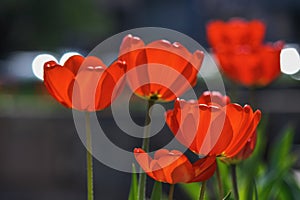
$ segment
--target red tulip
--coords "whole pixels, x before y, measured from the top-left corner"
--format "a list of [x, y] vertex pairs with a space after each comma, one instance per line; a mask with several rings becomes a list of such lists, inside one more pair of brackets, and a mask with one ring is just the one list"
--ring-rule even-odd
[[264, 38], [265, 32], [265, 24], [261, 21], [258, 20], [246, 21], [240, 18], [234, 18], [226, 22], [219, 20], [213, 21], [207, 24], [207, 35], [208, 41], [211, 45], [216, 51], [234, 51], [239, 49], [243, 46], [244, 50], [259, 47], [262, 43]]
[[169, 151], [165, 149], [161, 149], [155, 152], [154, 159], [149, 156], [145, 151], [139, 148], [134, 149], [134, 154], [137, 161], [145, 172], [152, 178], [157, 181], [171, 184], [182, 183], [200, 182], [208, 179], [214, 174], [216, 167], [216, 161], [215, 157], [206, 157], [199, 160], [192, 164], [184, 154], [176, 150]]
[[234, 157], [230, 158], [230, 160], [227, 159], [227, 162], [236, 162], [247, 159], [253, 152], [255, 148], [256, 144], [257, 137], [257, 133], [255, 130], [252, 135], [247, 141], [245, 145]]
[[211, 105], [211, 104], [223, 107], [225, 110], [228, 117], [231, 123], [233, 130], [233, 136], [231, 142], [221, 155], [227, 157], [223, 160], [231, 161], [236, 160], [242, 160], [247, 158], [251, 155], [254, 150], [256, 142], [256, 128], [260, 120], [261, 116], [261, 112], [258, 110], [254, 112], [251, 107], [247, 105], [242, 108], [240, 105], [230, 103], [230, 98], [227, 96], [223, 96], [221, 93], [213, 91], [214, 92], [206, 91], [200, 97], [198, 101], [200, 103]]
[[206, 155], [217, 155], [222, 154], [227, 147], [230, 143], [233, 135], [233, 129], [224, 109], [215, 105], [210, 105], [200, 104], [196, 101], [175, 100], [174, 109], [166, 112], [166, 122], [169, 127], [175, 136], [177, 140], [187, 147], [192, 151], [197, 154]]
[[199, 97], [198, 102], [200, 104], [213, 105], [220, 106], [224, 106], [230, 103], [231, 101], [229, 97], [227, 96], [223, 96], [220, 92], [214, 91], [206, 91]]
[[127, 77], [128, 83], [131, 88], [137, 95], [147, 99], [150, 99], [164, 101], [171, 101], [183, 94], [188, 89], [196, 84], [197, 77], [204, 55], [202, 51], [196, 50], [193, 54], [187, 50], [184, 46], [177, 42], [172, 44], [168, 41], [164, 40], [158, 40], [146, 45], [144, 43], [140, 38], [127, 35], [123, 40], [120, 49], [120, 60], [126, 61], [128, 71], [126, 75]]
[[[233, 158], [244, 150], [248, 151], [248, 144], [251, 149], [251, 153], [254, 149], [255, 145], [254, 140], [256, 141], [254, 134], [256, 134], [256, 129], [259, 122], [261, 118], [261, 114], [260, 110], [253, 111], [249, 105], [246, 105], [243, 107], [237, 104], [229, 104], [223, 108], [226, 108], [227, 115], [230, 120], [233, 130], [233, 137], [231, 142], [228, 146], [224, 151], [222, 155], [228, 158]], [[245, 158], [248, 156], [242, 156]]]
[[[254, 112], [250, 106], [246, 105], [243, 107], [237, 104], [231, 103], [229, 97], [224, 96], [217, 92], [204, 92], [197, 102], [193, 101], [187, 102], [183, 100], [177, 100], [175, 103], [174, 110], [167, 111], [166, 116], [166, 122], [178, 140], [184, 145], [197, 154], [226, 156], [228, 158], [233, 158], [244, 151], [252, 152], [255, 146], [254, 140], [256, 140], [254, 134], [261, 117], [261, 113], [258, 109]], [[246, 156], [247, 152], [243, 157], [245, 158], [250, 155]]]
[[270, 83], [280, 75], [280, 52], [283, 47], [283, 42], [279, 42], [272, 44], [263, 45], [263, 40], [265, 32], [265, 26], [261, 21], [257, 20], [250, 21], [248, 22], [241, 19], [233, 19], [227, 22], [219, 21], [213, 21], [207, 25], [207, 36], [210, 44], [224, 74], [235, 81], [246, 86], [264, 86]]
[[[71, 57], [65, 62], [64, 66], [62, 66], [53, 61], [46, 62], [44, 65], [44, 83], [48, 91], [55, 99], [66, 107], [76, 109], [82, 111], [95, 111], [103, 109], [110, 105], [111, 103], [116, 97], [122, 88], [122, 81], [126, 68], [125, 62], [117, 61], [115, 62], [108, 67], [99, 59], [95, 57], [84, 57], [77, 55]], [[119, 81], [120, 85], [116, 85]]]

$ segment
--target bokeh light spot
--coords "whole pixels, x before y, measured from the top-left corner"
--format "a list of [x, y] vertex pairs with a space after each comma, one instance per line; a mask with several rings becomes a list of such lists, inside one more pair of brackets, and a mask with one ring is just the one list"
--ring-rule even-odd
[[280, 54], [280, 65], [282, 73], [290, 75], [297, 73], [300, 69], [300, 58], [298, 52], [295, 48], [286, 48], [282, 50]]
[[57, 60], [53, 55], [47, 54], [41, 54], [37, 56], [33, 59], [32, 64], [32, 69], [33, 73], [38, 79], [43, 80], [43, 69], [44, 63], [45, 63], [52, 60], [56, 62], [57, 62]]
[[77, 52], [68, 52], [64, 54], [63, 55], [60, 59], [59, 63], [60, 65], [64, 65], [64, 64], [68, 59], [69, 58], [72, 56], [77, 55], [82, 55]]

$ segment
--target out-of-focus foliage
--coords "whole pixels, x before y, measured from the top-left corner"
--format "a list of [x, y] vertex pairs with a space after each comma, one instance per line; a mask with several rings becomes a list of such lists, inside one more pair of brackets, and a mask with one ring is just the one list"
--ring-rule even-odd
[[[114, 17], [93, 0], [76, 0], [75, 2], [54, 0], [50, 1], [27, 0], [25, 1], [13, 1], [5, 0], [0, 2], [0, 23], [2, 27], [5, 27], [0, 35], [2, 36], [0, 39], [2, 45], [9, 48], [26, 49], [30, 49], [35, 50], [39, 49], [50, 50], [56, 50], [57, 47], [70, 47], [71, 45], [74, 47], [89, 48], [92, 43], [94, 44], [100, 42], [102, 38], [112, 33], [115, 27]], [[9, 51], [13, 49], [7, 49], [7, 48], [2, 50]], [[86, 40], [82, 39], [88, 36]]]
[[137, 195], [138, 191], [138, 182], [136, 170], [134, 163], [132, 166], [132, 171], [131, 184], [128, 200], [137, 200], [138, 194]]
[[[292, 127], [288, 127], [277, 137], [275, 141], [270, 144], [266, 156], [266, 127], [267, 119], [263, 120], [258, 129], [258, 139], [256, 148], [252, 156], [238, 165], [238, 186], [240, 199], [256, 200], [257, 199], [283, 199], [296, 200], [300, 195], [300, 186], [296, 179], [293, 171], [293, 167], [298, 157], [292, 152], [292, 148], [294, 135], [294, 130]], [[224, 196], [231, 191], [231, 181], [228, 166], [218, 161], [218, 166], [221, 174], [224, 191]], [[198, 198], [199, 188], [199, 184], [186, 184], [180, 186], [186, 193], [189, 198], [194, 200]], [[211, 189], [215, 191], [211, 193], [216, 195], [209, 198], [217, 199], [219, 191], [218, 190], [216, 178], [214, 177]], [[231, 197], [225, 199], [232, 199], [232, 194]]]

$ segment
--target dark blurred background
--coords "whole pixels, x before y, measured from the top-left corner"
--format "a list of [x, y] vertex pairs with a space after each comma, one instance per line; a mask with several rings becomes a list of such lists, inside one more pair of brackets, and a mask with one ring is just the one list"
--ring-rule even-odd
[[[59, 57], [68, 51], [75, 51], [85, 55], [103, 40], [122, 31], [134, 28], [151, 26], [169, 28], [183, 33], [193, 38], [208, 50], [209, 48], [206, 40], [205, 25], [209, 20], [216, 19], [227, 20], [232, 17], [242, 17], [250, 20], [257, 18], [263, 20], [267, 25], [266, 41], [284, 40], [286, 43], [296, 45], [300, 43], [300, 1], [296, 0], [250, 0], [233, 0], [229, 1], [217, 0], [167, 0], [163, 1], [155, 0], [80, 0], [68, 1], [54, 0], [50, 1], [36, 0], [0, 0], [0, 162], [0, 200], [48, 200], [85, 199], [86, 188], [85, 167], [85, 149], [76, 133], [71, 111], [58, 104], [50, 96], [39, 79], [34, 76], [31, 66], [32, 61], [35, 56], [42, 53], [50, 53]], [[296, 131], [295, 146], [296, 151], [300, 142], [299, 130], [300, 116], [300, 82], [295, 77], [282, 74], [280, 78], [266, 88], [260, 89], [256, 92], [257, 105], [269, 119], [266, 139], [271, 140], [288, 125], [293, 125]], [[95, 160], [95, 189], [96, 199], [127, 199], [131, 175], [111, 169]], [[103, 122], [113, 135], [117, 131], [113, 125], [110, 111], [106, 110], [101, 113]], [[235, 86], [240, 103], [248, 103], [249, 93], [246, 88]], [[140, 140], [121, 138], [129, 149], [140, 145]], [[144, 106], [134, 111], [137, 121], [143, 122]], [[232, 83], [225, 81], [228, 92], [234, 87]], [[155, 138], [153, 144], [159, 143], [159, 138]], [[168, 132], [166, 126], [163, 131]]]

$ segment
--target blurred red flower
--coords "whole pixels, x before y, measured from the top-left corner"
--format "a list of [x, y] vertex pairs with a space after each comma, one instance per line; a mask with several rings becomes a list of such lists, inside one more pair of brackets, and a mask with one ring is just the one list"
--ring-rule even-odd
[[150, 99], [162, 101], [170, 101], [174, 100], [185, 92], [191, 87], [195, 85], [197, 80], [197, 75], [203, 60], [204, 55], [202, 51], [196, 50], [193, 54], [187, 50], [184, 46], [177, 42], [173, 43], [173, 44], [165, 40], [158, 40], [145, 45], [142, 39], [128, 35], [123, 40], [120, 49], [120, 54], [119, 59], [126, 62], [128, 71], [126, 75], [128, 83], [131, 88], [137, 95], [147, 99]]
[[140, 148], [134, 149], [134, 154], [137, 161], [145, 172], [152, 178], [157, 181], [171, 184], [180, 183], [202, 182], [210, 178], [214, 174], [216, 167], [216, 161], [215, 157], [206, 157], [199, 160], [192, 164], [184, 154], [179, 151], [175, 150], [169, 151], [165, 149], [161, 149], [155, 152], [154, 159], [149, 156], [144, 150]]
[[247, 21], [238, 18], [234, 18], [226, 22], [224, 22], [219, 20], [211, 22], [207, 24], [207, 37], [209, 42], [223, 72], [227, 76], [231, 79], [245, 86], [264, 86], [270, 83], [280, 75], [280, 52], [284, 45], [284, 43], [280, 41], [272, 44], [263, 44], [263, 41], [265, 33], [265, 24], [258, 20]]
[[174, 109], [166, 112], [166, 122], [178, 140], [184, 145], [197, 154], [223, 156], [227, 158], [233, 158], [238, 155], [239, 159], [242, 154], [244, 158], [249, 156], [247, 152], [252, 152], [255, 146], [256, 136], [256, 128], [260, 120], [261, 114], [260, 110], [253, 111], [249, 105], [241, 106], [237, 104], [231, 103], [229, 97], [224, 96], [217, 92], [204, 92], [197, 102], [193, 101], [187, 102], [183, 100], [177, 100], [175, 103]]
[[258, 20], [246, 21], [243, 19], [237, 18], [233, 18], [227, 22], [219, 20], [213, 21], [207, 24], [207, 37], [209, 42], [213, 48], [219, 52], [224, 51], [230, 51], [228, 50], [234, 51], [238, 50], [242, 47], [250, 49], [251, 48], [259, 48], [263, 42], [266, 27], [264, 23]]
[[[111, 103], [118, 94], [122, 88], [122, 78], [125, 73], [126, 69], [125, 63], [118, 61], [115, 62], [108, 67], [99, 59], [95, 57], [84, 57], [76, 55], [68, 59], [63, 66], [60, 65], [53, 61], [46, 62], [44, 65], [44, 83], [49, 93], [59, 102], [66, 107], [76, 109], [82, 111], [95, 111], [103, 109], [110, 105]], [[116, 85], [120, 80], [120, 84]]]

